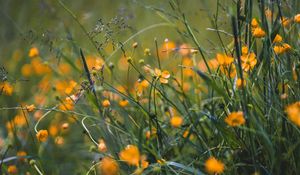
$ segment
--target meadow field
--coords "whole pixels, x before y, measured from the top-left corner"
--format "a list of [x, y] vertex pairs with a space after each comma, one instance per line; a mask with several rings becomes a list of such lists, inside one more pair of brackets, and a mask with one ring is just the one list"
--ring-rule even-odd
[[0, 0], [0, 175], [18, 174], [23, 175], [167, 175], [300, 175], [300, 0], [294, 0], [84, 0]]

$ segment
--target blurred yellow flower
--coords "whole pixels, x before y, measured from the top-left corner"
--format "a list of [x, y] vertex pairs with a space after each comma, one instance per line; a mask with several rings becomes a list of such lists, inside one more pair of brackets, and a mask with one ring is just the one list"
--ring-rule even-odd
[[1, 83], [0, 81], [0, 94], [4, 94], [8, 96], [11, 96], [13, 92], [14, 88], [13, 87], [10, 83], [6, 82]]
[[283, 39], [282, 38], [279, 34], [276, 34], [275, 39], [274, 37], [273, 43], [278, 43], [282, 42]]
[[238, 78], [236, 82], [236, 87], [239, 89], [243, 89], [241, 88], [246, 86], [246, 81], [247, 80], [243, 79], [243, 82], [241, 78]]
[[119, 173], [119, 166], [117, 162], [113, 159], [109, 157], [103, 157], [99, 165], [99, 170], [100, 168], [101, 175], [118, 175]]
[[253, 28], [257, 28], [259, 25], [258, 21], [254, 18], [253, 18], [251, 22], [251, 27]]
[[25, 107], [28, 112], [30, 112], [34, 111], [36, 107], [34, 106], [36, 105], [32, 104], [30, 105], [26, 105]]
[[215, 158], [216, 157], [212, 157], [208, 158], [205, 162], [205, 168], [207, 172], [211, 174], [215, 174], [215, 173], [219, 174], [223, 173], [223, 172], [225, 168], [225, 167], [224, 163], [223, 163]]
[[107, 100], [103, 100], [102, 102], [102, 106], [105, 107], [109, 107], [111, 105], [109, 100], [105, 99]]
[[126, 107], [129, 103], [128, 100], [124, 99], [119, 101], [119, 105], [122, 107]]
[[257, 38], [261, 38], [265, 36], [266, 34], [264, 30], [262, 28], [258, 27], [256, 28], [252, 31], [252, 33], [253, 37]]
[[300, 127], [300, 101], [296, 102], [287, 106], [285, 110], [287, 114], [289, 119], [295, 124], [299, 127]]
[[234, 58], [225, 54], [219, 54], [219, 52], [216, 56], [216, 58], [219, 64], [222, 65], [227, 66], [231, 64], [232, 62], [233, 64]]
[[139, 164], [140, 158], [140, 153], [138, 149], [139, 148], [133, 145], [127, 145], [126, 148], [119, 153], [119, 156], [121, 160], [126, 162], [127, 164], [137, 166], [138, 168]]
[[171, 116], [170, 122], [173, 127], [177, 128], [181, 126], [183, 122], [183, 118], [178, 116], [173, 116], [172, 118]]
[[24, 116], [22, 115], [16, 115], [14, 118], [14, 124], [17, 126], [21, 127], [25, 125], [26, 125], [26, 120]]
[[99, 141], [98, 146], [98, 151], [103, 153], [104, 152], [108, 151], [107, 150], [107, 148], [104, 140], [103, 139], [99, 139], [98, 143]]
[[34, 47], [32, 47], [29, 51], [28, 55], [31, 59], [32, 58], [39, 56], [39, 52], [38, 48]]
[[17, 169], [16, 165], [9, 165], [7, 169], [7, 172], [10, 174], [17, 174], [18, 173], [18, 169]]
[[298, 14], [294, 16], [294, 20], [296, 23], [300, 23], [300, 14]]
[[46, 130], [39, 130], [37, 134], [36, 135], [37, 139], [41, 142], [45, 142], [47, 140], [48, 136], [48, 131]]
[[245, 123], [245, 119], [242, 111], [237, 111], [239, 112], [233, 112], [228, 115], [225, 119], [225, 122], [230, 126], [234, 127], [242, 125]]
[[24, 151], [19, 151], [17, 152], [18, 160], [23, 161], [25, 161], [26, 160], [25, 156], [27, 156], [27, 153]]
[[161, 83], [166, 84], [168, 83], [168, 78], [170, 77], [170, 73], [167, 71], [166, 70], [162, 71], [159, 69], [155, 68], [155, 71], [154, 69], [155, 77], [156, 75], [159, 79]]
[[252, 52], [250, 54], [244, 55], [241, 56], [242, 65], [242, 69], [246, 72], [254, 68], [254, 67], [257, 63], [256, 55]]

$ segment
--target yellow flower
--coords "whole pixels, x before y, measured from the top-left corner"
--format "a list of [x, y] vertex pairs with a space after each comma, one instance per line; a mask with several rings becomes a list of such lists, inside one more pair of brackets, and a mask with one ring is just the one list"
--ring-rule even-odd
[[239, 89], [243, 89], [241, 88], [246, 86], [246, 81], [247, 80], [243, 79], [243, 82], [241, 78], [238, 78], [236, 82], [236, 87]]
[[173, 127], [177, 128], [181, 126], [183, 122], [183, 119], [181, 117], [177, 116], [173, 116], [172, 118], [171, 116], [170, 122]]
[[25, 161], [25, 159], [26, 161], [25, 156], [27, 156], [27, 153], [24, 151], [19, 151], [18, 150], [17, 155], [19, 158], [17, 158], [21, 161]]
[[281, 44], [283, 45], [278, 46], [274, 46], [273, 49], [276, 54], [282, 54], [290, 50], [291, 50], [291, 46], [289, 44], [285, 43]]
[[138, 149], [139, 148], [133, 145], [127, 145], [126, 148], [119, 153], [119, 156], [121, 160], [126, 162], [127, 164], [137, 166], [138, 168], [139, 164], [140, 158], [140, 153]]
[[150, 56], [151, 54], [150, 49], [149, 48], [145, 48], [144, 51], [144, 55], [146, 56]]
[[276, 34], [275, 39], [274, 37], [273, 43], [278, 43], [282, 42], [283, 39], [282, 38], [279, 34]]
[[62, 111], [73, 110], [74, 109], [74, 105], [73, 101], [70, 97], [66, 97], [64, 101], [63, 100], [62, 104], [59, 105], [59, 109], [64, 110]]
[[242, 55], [247, 55], [249, 51], [249, 50], [247, 46], [243, 46], [242, 49]]
[[26, 123], [26, 121], [25, 116], [21, 115], [16, 115], [14, 118], [14, 124], [17, 126], [21, 127], [25, 125]]
[[47, 140], [48, 136], [48, 131], [46, 130], [39, 130], [37, 134], [36, 135], [37, 139], [41, 142], [45, 142]]
[[230, 114], [225, 118], [225, 122], [230, 126], [234, 127], [242, 125], [245, 123], [245, 119], [243, 113], [244, 112], [239, 111], [237, 112], [233, 112]]
[[256, 19], [254, 17], [251, 22], [251, 27], [253, 28], [257, 28], [259, 25]]
[[24, 64], [21, 69], [21, 72], [24, 77], [29, 77], [33, 72], [31, 64]]
[[107, 100], [102, 101], [102, 106], [105, 107], [109, 107], [111, 105], [109, 100], [105, 99]]
[[14, 88], [13, 87], [10, 83], [6, 82], [2, 83], [0, 83], [0, 96], [2, 93], [8, 96], [11, 96], [13, 92]]
[[300, 14], [298, 14], [294, 16], [294, 20], [296, 23], [300, 23]]
[[129, 103], [128, 100], [124, 99], [119, 101], [119, 105], [122, 107], [126, 107]]
[[285, 17], [282, 17], [281, 22], [284, 27], [286, 27], [290, 24], [291, 20]]
[[30, 105], [26, 105], [26, 109], [29, 113], [30, 112], [34, 111], [36, 107], [34, 106], [36, 105], [32, 104]]
[[299, 127], [300, 127], [300, 101], [296, 102], [287, 106], [285, 110], [287, 114], [289, 119], [295, 124]]
[[167, 71], [166, 70], [162, 71], [159, 69], [155, 68], [154, 72], [155, 76], [157, 76], [159, 79], [161, 83], [166, 84], [168, 83], [168, 78], [170, 77], [170, 73]]
[[252, 52], [248, 55], [242, 55], [241, 57], [242, 65], [242, 69], [247, 72], [248, 71], [251, 69], [255, 68], [254, 67], [257, 63], [256, 55]]
[[232, 62], [233, 64], [234, 58], [225, 54], [219, 54], [219, 52], [216, 56], [216, 58], [219, 64], [222, 65], [227, 66], [231, 64]]
[[119, 166], [117, 162], [113, 159], [109, 157], [104, 157], [101, 161], [99, 167], [101, 174], [102, 175], [118, 175], [119, 173]]
[[9, 165], [7, 169], [7, 172], [10, 174], [17, 174], [18, 172], [18, 170], [16, 166], [14, 165]]
[[264, 30], [262, 28], [258, 27], [256, 28], [252, 31], [252, 35], [256, 38], [261, 38], [265, 36], [266, 34]]
[[29, 51], [28, 55], [31, 59], [32, 58], [39, 56], [39, 52], [38, 48], [34, 47], [32, 47]]
[[207, 172], [211, 174], [215, 174], [215, 173], [219, 174], [223, 173], [223, 172], [225, 168], [225, 167], [224, 163], [223, 163], [215, 158], [216, 157], [211, 157], [205, 161], [205, 168]]

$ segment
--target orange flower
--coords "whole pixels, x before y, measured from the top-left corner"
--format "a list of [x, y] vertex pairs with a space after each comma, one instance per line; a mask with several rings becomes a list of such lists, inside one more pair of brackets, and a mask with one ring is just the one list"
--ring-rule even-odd
[[10, 83], [6, 82], [2, 83], [0, 83], [0, 96], [2, 93], [8, 96], [11, 96], [13, 92], [14, 88], [13, 87]]
[[282, 54], [290, 50], [291, 50], [291, 46], [289, 44], [285, 43], [281, 44], [283, 45], [278, 46], [274, 46], [273, 49], [275, 53], [279, 55], [280, 54]]
[[127, 164], [137, 166], [137, 167], [139, 166], [139, 162], [141, 157], [140, 156], [140, 151], [139, 153], [138, 147], [137, 147], [133, 145], [127, 145], [126, 148], [119, 153], [119, 156], [121, 160], [126, 162]]
[[265, 36], [266, 34], [264, 30], [262, 28], [258, 27], [256, 28], [252, 31], [252, 35], [256, 38], [261, 38]]
[[25, 159], [26, 161], [25, 156], [27, 156], [27, 153], [24, 151], [19, 151], [18, 150], [17, 155], [19, 158], [17, 158], [21, 161], [25, 161]]
[[129, 104], [128, 100], [122, 99], [124, 100], [120, 100], [119, 103], [119, 104], [121, 107], [125, 107]]
[[247, 46], [243, 46], [242, 49], [242, 55], [248, 55], [249, 51], [248, 47]]
[[234, 127], [242, 125], [245, 123], [245, 119], [243, 115], [243, 112], [239, 111], [237, 112], [233, 112], [230, 114], [225, 118], [225, 122], [230, 126]]
[[256, 55], [252, 52], [248, 55], [242, 55], [241, 57], [242, 65], [242, 69], [247, 72], [248, 71], [251, 69], [253, 69], [256, 64], [257, 64]]
[[167, 71], [166, 70], [162, 71], [159, 69], [155, 68], [154, 72], [155, 76], [157, 76], [159, 79], [161, 83], [166, 84], [168, 83], [168, 78], [170, 77], [170, 73]]
[[236, 68], [234, 64], [230, 65], [232, 66], [227, 67], [221, 66], [220, 68], [221, 72], [227, 76], [227, 77], [234, 78], [236, 75]]
[[257, 28], [259, 25], [256, 19], [254, 17], [251, 22], [251, 27], [253, 28]]
[[223, 163], [215, 158], [216, 157], [211, 157], [205, 161], [205, 168], [208, 173], [213, 174], [217, 174], [215, 173], [219, 174], [223, 173], [223, 172], [225, 168], [225, 167], [224, 163]]
[[7, 172], [10, 174], [17, 174], [18, 172], [18, 170], [16, 166], [14, 165], [9, 165], [7, 169]]
[[300, 23], [300, 14], [298, 14], [294, 16], [294, 20], [296, 23]]
[[279, 34], [276, 34], [275, 39], [274, 37], [273, 43], [278, 43], [282, 42], [283, 39], [282, 38]]
[[111, 105], [109, 100], [105, 99], [107, 100], [102, 101], [102, 106], [105, 107], [109, 107]]
[[190, 57], [185, 57], [184, 59], [183, 57], [182, 64], [184, 66], [188, 68], [183, 69], [183, 74], [186, 76], [192, 76], [193, 74], [194, 73], [192, 69], [189, 68], [192, 67], [193, 67], [193, 63], [192, 59], [188, 58]]
[[162, 58], [166, 58], [170, 52], [174, 51], [176, 47], [176, 44], [174, 42], [170, 41], [167, 39], [165, 39], [165, 41], [160, 49], [160, 57]]
[[39, 130], [37, 134], [36, 135], [37, 139], [41, 142], [45, 142], [47, 140], [48, 136], [48, 131], [46, 130]]
[[234, 58], [225, 54], [217, 54], [216, 57], [217, 60], [220, 65], [228, 66], [228, 64], [229, 66], [232, 62], [233, 64]]
[[113, 159], [109, 157], [104, 157], [101, 161], [99, 167], [101, 174], [102, 175], [118, 175], [119, 173], [119, 166], [117, 162]]
[[181, 126], [183, 122], [183, 121], [182, 117], [177, 116], [173, 116], [172, 118], [171, 116], [170, 122], [173, 127], [177, 128]]
[[247, 80], [243, 79], [243, 82], [241, 78], [238, 78], [236, 82], [236, 87], [239, 89], [243, 89], [241, 88], [246, 86], [246, 81]]
[[33, 72], [31, 64], [24, 64], [21, 69], [21, 72], [24, 77], [29, 77]]
[[25, 125], [26, 125], [26, 120], [24, 116], [22, 115], [16, 115], [14, 118], [14, 124], [17, 126], [21, 127]]
[[57, 125], [51, 124], [53, 125], [50, 125], [49, 129], [49, 133], [52, 137], [56, 136], [58, 132], [58, 128]]
[[32, 104], [30, 105], [26, 105], [26, 109], [29, 113], [30, 112], [34, 111], [36, 107], [34, 106], [36, 105]]
[[295, 124], [299, 127], [300, 127], [300, 101], [296, 102], [287, 106], [285, 110], [287, 114], [289, 119]]
[[290, 19], [286, 17], [282, 17], [281, 22], [284, 27], [286, 27], [290, 24], [291, 20]]
[[28, 55], [31, 59], [32, 58], [39, 56], [39, 52], [38, 48], [34, 47], [32, 47], [29, 51]]

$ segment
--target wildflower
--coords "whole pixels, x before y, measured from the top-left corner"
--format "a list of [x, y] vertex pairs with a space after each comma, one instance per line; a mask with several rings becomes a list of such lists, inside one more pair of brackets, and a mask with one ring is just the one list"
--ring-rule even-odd
[[251, 22], [251, 27], [253, 28], [257, 28], [259, 26], [258, 22], [254, 17]]
[[119, 166], [115, 160], [109, 157], [104, 157], [101, 161], [99, 167], [101, 174], [102, 175], [118, 175], [119, 173]]
[[21, 72], [24, 77], [29, 77], [33, 72], [31, 64], [24, 64], [21, 69]]
[[228, 64], [229, 66], [232, 62], [233, 64], [234, 58], [225, 54], [217, 54], [216, 57], [217, 60], [220, 65], [228, 66]]
[[296, 23], [300, 23], [300, 14], [298, 14], [294, 16], [294, 20]]
[[107, 100], [102, 101], [102, 106], [105, 107], [109, 107], [111, 105], [109, 100], [105, 99]]
[[276, 34], [275, 39], [274, 37], [273, 43], [278, 43], [282, 42], [283, 39], [282, 38], [279, 34]]
[[170, 41], [167, 39], [165, 39], [165, 40], [161, 48], [160, 49], [160, 53], [159, 51], [160, 57], [161, 58], [167, 58], [169, 53], [171, 52], [169, 51], [174, 51], [176, 47], [176, 44], [174, 42]]
[[190, 57], [185, 57], [184, 59], [183, 57], [182, 64], [183, 66], [187, 68], [183, 69], [183, 74], [186, 76], [192, 76], [194, 72], [193, 71], [193, 70], [189, 68], [193, 66], [193, 62], [192, 59], [188, 58]]
[[266, 34], [264, 30], [262, 28], [258, 27], [256, 28], [252, 31], [252, 35], [256, 38], [261, 38], [265, 36]]
[[48, 131], [46, 130], [39, 130], [37, 134], [36, 135], [37, 139], [41, 142], [45, 142], [47, 140], [48, 136]]
[[61, 64], [59, 64], [58, 69], [62, 75], [65, 75], [70, 73], [71, 71], [71, 66], [70, 68], [69, 64], [63, 63]]
[[233, 64], [228, 67], [221, 66], [220, 68], [221, 72], [227, 76], [227, 77], [234, 78], [236, 75], [236, 68], [234, 64]]
[[103, 139], [99, 139], [98, 143], [99, 141], [98, 148], [99, 152], [103, 152], [102, 153], [107, 151], [107, 148], [104, 140]]
[[49, 133], [52, 137], [56, 136], [58, 132], [58, 128], [57, 125], [51, 124], [53, 125], [50, 125], [49, 129]]
[[159, 79], [161, 83], [166, 84], [168, 83], [168, 78], [170, 77], [170, 73], [167, 71], [166, 70], [162, 71], [159, 69], [155, 68], [155, 71], [154, 69], [155, 77], [156, 75]]
[[149, 48], [145, 48], [144, 51], [144, 55], [146, 56], [150, 56], [151, 54], [150, 49]]
[[239, 111], [237, 112], [233, 112], [230, 114], [225, 118], [225, 122], [230, 126], [234, 127], [242, 125], [245, 123], [245, 119], [243, 115], [243, 112]]
[[139, 148], [133, 145], [127, 145], [126, 148], [119, 153], [120, 159], [130, 165], [139, 166], [140, 157], [140, 153], [138, 149]]
[[246, 81], [247, 80], [243, 79], [243, 82], [241, 78], [238, 78], [236, 82], [236, 87], [239, 89], [243, 89], [241, 88], [246, 86]]
[[213, 174], [217, 174], [215, 173], [219, 174], [223, 173], [223, 172], [225, 168], [225, 167], [224, 163], [223, 163], [215, 158], [216, 157], [212, 157], [208, 158], [205, 162], [205, 168], [208, 173]]
[[274, 52], [279, 55], [280, 54], [282, 54], [290, 50], [291, 50], [291, 46], [289, 44], [285, 43], [281, 44], [283, 45], [275, 46], [273, 48]]
[[181, 45], [180, 45], [179, 49], [179, 53], [183, 56], [188, 56], [190, 53], [190, 49], [189, 48], [191, 47], [187, 44], [183, 44]]
[[23, 162], [26, 160], [25, 157], [26, 155], [27, 157], [27, 153], [24, 151], [19, 151], [18, 150], [17, 155], [19, 158], [18, 159]]
[[281, 22], [284, 27], [286, 27], [290, 24], [291, 20], [286, 17], [282, 17]]
[[156, 128], [152, 128], [150, 132], [150, 130], [146, 131], [146, 134], [145, 135], [147, 139], [149, 139], [154, 136], [156, 136], [157, 132]]
[[34, 111], [36, 107], [34, 106], [36, 105], [32, 104], [30, 105], [26, 105], [26, 109], [29, 113], [30, 112]]
[[272, 16], [272, 11], [270, 9], [266, 9], [265, 12], [265, 16], [266, 14], [267, 19], [271, 20]]
[[6, 82], [2, 83], [0, 83], [0, 96], [2, 93], [8, 96], [11, 96], [13, 92], [14, 88], [13, 87], [10, 83]]
[[285, 111], [287, 114], [289, 119], [295, 124], [299, 127], [300, 127], [300, 101], [299, 101], [297, 102], [296, 102], [287, 106], [285, 110]]
[[247, 55], [249, 51], [249, 50], [247, 46], [243, 46], [242, 49], [242, 55]]
[[242, 55], [241, 57], [242, 65], [242, 69], [247, 72], [248, 71], [251, 69], [255, 68], [254, 67], [257, 63], [256, 55], [252, 52], [250, 54], [246, 55]]
[[16, 115], [14, 118], [14, 124], [17, 126], [21, 127], [25, 125], [26, 124], [26, 120], [24, 116], [22, 115]]
[[119, 105], [122, 107], [126, 107], [129, 103], [128, 100], [124, 99], [119, 101]]
[[16, 165], [9, 165], [7, 169], [7, 172], [10, 174], [17, 174], [18, 173], [18, 169], [17, 169]]
[[31, 59], [32, 58], [39, 56], [39, 52], [38, 48], [34, 47], [32, 47], [29, 51], [28, 55]]
[[173, 127], [177, 128], [181, 126], [183, 122], [183, 121], [182, 117], [177, 116], [173, 116], [172, 118], [171, 116], [170, 122]]

